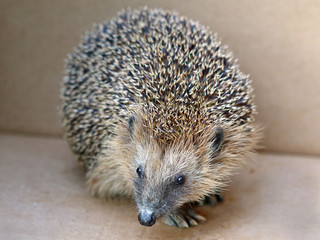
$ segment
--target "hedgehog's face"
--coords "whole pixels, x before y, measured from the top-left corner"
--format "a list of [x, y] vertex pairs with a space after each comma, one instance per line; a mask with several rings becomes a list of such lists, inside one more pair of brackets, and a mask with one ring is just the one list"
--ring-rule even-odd
[[[198, 146], [192, 143], [187, 144], [183, 142], [163, 146], [151, 137], [146, 135], [143, 139], [134, 143], [134, 157], [132, 165], [135, 198], [139, 212], [139, 220], [142, 225], [151, 226], [155, 223], [157, 219], [169, 213], [177, 211], [180, 207], [186, 203], [195, 202], [204, 197], [213, 188], [215, 183], [212, 177], [211, 166], [208, 157], [221, 146], [222, 138], [221, 131], [212, 142], [208, 143], [208, 148], [202, 146], [202, 154], [199, 154]], [[212, 149], [213, 145], [216, 149]]]
[[[195, 156], [190, 152], [177, 156], [169, 150], [162, 150], [157, 146], [152, 144], [149, 146], [138, 146], [133, 165], [135, 170], [134, 182], [135, 198], [139, 211], [139, 220], [142, 225], [150, 226], [154, 224], [156, 220], [169, 212], [174, 211], [186, 202], [194, 192], [195, 178], [193, 177], [198, 175], [196, 163], [191, 163]], [[182, 163], [184, 159], [186, 162]]]

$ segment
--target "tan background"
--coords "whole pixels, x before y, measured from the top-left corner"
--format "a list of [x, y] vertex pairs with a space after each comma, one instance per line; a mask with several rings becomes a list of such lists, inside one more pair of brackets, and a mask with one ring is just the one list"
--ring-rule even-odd
[[265, 125], [265, 135], [264, 144], [267, 151], [313, 154], [320, 155], [320, 111], [320, 79], [320, 0], [301, 0], [225, 1], [218, 0], [210, 1], [177, 1], [171, 0], [167, 1], [96, 1], [76, 0], [72, 1], [58, 0], [54, 1], [48, 0], [0, 0], [0, 130], [21, 133], [53, 135], [61, 135], [57, 111], [60, 82], [63, 70], [63, 59], [79, 41], [79, 37], [87, 30], [91, 28], [92, 23], [110, 19], [119, 9], [130, 6], [136, 7], [145, 5], [173, 9], [210, 27], [213, 31], [217, 31], [225, 44], [229, 45], [239, 60], [242, 70], [251, 74], [254, 84], [259, 113], [259, 122]]

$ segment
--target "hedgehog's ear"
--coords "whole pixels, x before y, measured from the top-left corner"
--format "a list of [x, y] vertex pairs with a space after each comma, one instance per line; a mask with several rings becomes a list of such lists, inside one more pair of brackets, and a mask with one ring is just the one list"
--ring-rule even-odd
[[217, 127], [219, 128], [216, 128], [214, 135], [211, 140], [211, 154], [213, 155], [217, 153], [221, 147], [224, 137], [224, 132], [222, 128], [221, 127]]
[[130, 118], [129, 116], [128, 123], [128, 127], [130, 134], [131, 138], [133, 138], [134, 125], [135, 125], [136, 120], [135, 116], [131, 116]]

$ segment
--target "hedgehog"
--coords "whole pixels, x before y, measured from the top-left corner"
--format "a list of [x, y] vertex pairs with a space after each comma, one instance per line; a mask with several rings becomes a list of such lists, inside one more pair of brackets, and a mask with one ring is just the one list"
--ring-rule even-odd
[[138, 220], [143, 226], [152, 226], [158, 218], [169, 225], [185, 228], [197, 225], [206, 218], [198, 214], [194, 209], [194, 204], [215, 203], [223, 199], [220, 193], [227, 185], [234, 171], [250, 158], [255, 150], [257, 143], [258, 131], [254, 124], [256, 110], [251, 82], [248, 75], [241, 72], [237, 63], [227, 46], [222, 45], [217, 35], [204, 26], [175, 12], [158, 9], [150, 9], [145, 7], [137, 10], [127, 9], [122, 11], [109, 21], [94, 26], [92, 31], [87, 33], [66, 61], [66, 72], [62, 85], [62, 122], [65, 132], [65, 137], [86, 173], [87, 186], [92, 194], [100, 198], [125, 198], [134, 199], [139, 213]]

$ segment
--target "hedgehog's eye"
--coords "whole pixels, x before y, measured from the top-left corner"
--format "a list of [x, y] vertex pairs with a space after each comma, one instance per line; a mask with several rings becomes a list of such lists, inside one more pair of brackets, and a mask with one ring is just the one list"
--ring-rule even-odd
[[142, 177], [143, 172], [141, 167], [138, 167], [136, 170], [137, 173], [139, 177]]
[[177, 185], [181, 185], [185, 183], [185, 176], [184, 175], [180, 175], [176, 178], [175, 182]]

